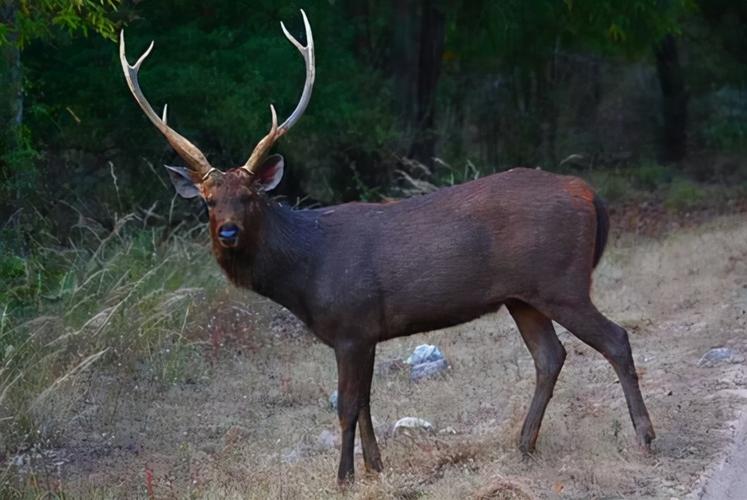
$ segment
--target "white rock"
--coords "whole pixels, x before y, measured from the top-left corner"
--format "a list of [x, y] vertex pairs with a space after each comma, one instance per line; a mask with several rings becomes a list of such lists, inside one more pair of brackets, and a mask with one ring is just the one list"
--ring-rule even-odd
[[433, 377], [444, 373], [448, 369], [448, 365], [445, 359], [439, 359], [439, 360], [412, 365], [410, 375], [410, 379], [413, 381], [418, 381], [424, 379]]
[[339, 433], [324, 429], [320, 434], [317, 439], [317, 443], [319, 447], [323, 449], [336, 448], [340, 446]]
[[406, 362], [411, 365], [416, 365], [424, 363], [432, 362], [444, 359], [444, 356], [440, 349], [434, 345], [427, 344], [423, 344], [416, 347], [412, 354], [407, 358]]
[[336, 390], [329, 395], [328, 402], [331, 409], [336, 410], [337, 410], [338, 402], [338, 391]]
[[743, 363], [745, 358], [729, 347], [714, 347], [705, 353], [697, 363], [698, 367], [712, 367], [721, 363]]
[[433, 425], [429, 422], [423, 419], [415, 417], [405, 417], [398, 420], [394, 425], [393, 435], [396, 435], [401, 432], [408, 430], [417, 430], [431, 432], [435, 431]]

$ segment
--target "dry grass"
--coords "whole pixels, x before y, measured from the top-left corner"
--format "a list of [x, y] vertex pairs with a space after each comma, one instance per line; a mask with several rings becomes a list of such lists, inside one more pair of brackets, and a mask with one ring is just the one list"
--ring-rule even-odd
[[[623, 237], [609, 251], [595, 277], [595, 300], [603, 311], [629, 329], [643, 388], [658, 434], [654, 455], [646, 456], [637, 451], [622, 392], [611, 368], [602, 358], [559, 327], [569, 357], [546, 416], [535, 457], [523, 461], [514, 444], [534, 386], [533, 365], [508, 315], [502, 312], [450, 329], [391, 341], [378, 346], [378, 363], [406, 357], [416, 345], [427, 342], [439, 345], [453, 367], [444, 378], [412, 384], [404, 371], [376, 375], [372, 407], [387, 470], [378, 477], [364, 475], [361, 456], [357, 456], [358, 483], [348, 492], [339, 492], [334, 481], [338, 452], [318, 443], [323, 430], [337, 434], [337, 419], [326, 400], [336, 381], [333, 354], [273, 305], [250, 294], [227, 288], [207, 295], [209, 315], [194, 314], [191, 304], [197, 299], [178, 299], [178, 290], [214, 280], [214, 267], [204, 275], [183, 275], [174, 288], [153, 293], [132, 293], [119, 310], [132, 311], [148, 303], [139, 321], [91, 320], [127, 297], [128, 290], [112, 293], [104, 308], [64, 330], [65, 318], [37, 319], [34, 325], [57, 324], [53, 333], [36, 333], [53, 343], [68, 331], [81, 331], [67, 339], [87, 339], [64, 352], [70, 364], [34, 389], [26, 404], [48, 391], [28, 414], [35, 424], [52, 421], [58, 432], [52, 446], [42, 444], [13, 454], [27, 461], [12, 468], [15, 480], [7, 484], [29, 496], [57, 490], [85, 497], [157, 497], [256, 498], [498, 498], [681, 497], [691, 491], [728, 440], [728, 422], [745, 404], [734, 396], [746, 384], [743, 365], [725, 365], [710, 369], [696, 366], [700, 355], [712, 345], [728, 345], [744, 353], [747, 299], [743, 288], [747, 274], [747, 227], [741, 219], [729, 218], [658, 240]], [[429, 419], [440, 433], [392, 437], [390, 425], [404, 415]], [[121, 349], [124, 326], [150, 332], [132, 347], [131, 367], [113, 367], [112, 349]], [[191, 353], [183, 363], [163, 351], [176, 341]], [[177, 254], [201, 252], [186, 241], [176, 241]], [[94, 364], [80, 363], [109, 347]], [[80, 356], [69, 355], [82, 345], [86, 347]], [[103, 330], [95, 334], [87, 332], [103, 323]]]
[[[20, 315], [4, 323], [0, 338], [0, 458], [19, 448], [57, 443], [90, 390], [85, 382], [94, 366], [110, 371], [144, 374], [152, 381], [169, 382], [182, 379], [195, 362], [201, 362], [201, 356], [193, 356], [194, 347], [184, 337], [185, 328], [191, 322], [202, 318], [193, 306], [210, 299], [221, 278], [214, 268], [200, 265], [208, 256], [205, 236], [136, 227], [138, 220], [132, 215], [119, 220], [114, 230], [108, 233], [98, 226], [85, 226], [87, 237], [95, 244], [82, 247], [36, 246], [34, 255], [37, 279], [52, 276], [60, 281], [56, 286], [38, 287], [37, 299], [44, 314], [26, 320]], [[55, 273], [52, 268], [62, 261], [68, 266], [63, 273]], [[201, 283], [199, 288], [186, 286], [190, 283]]]

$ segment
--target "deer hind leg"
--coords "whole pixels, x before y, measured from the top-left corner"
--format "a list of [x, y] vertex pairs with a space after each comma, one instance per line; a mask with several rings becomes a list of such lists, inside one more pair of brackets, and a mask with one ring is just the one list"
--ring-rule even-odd
[[380, 472], [384, 469], [372, 422], [370, 408], [370, 396], [374, 363], [372, 358], [371, 365], [371, 369], [367, 378], [368, 382], [362, 389], [362, 393], [363, 401], [360, 407], [359, 416], [359, 426], [363, 455], [365, 468], [369, 472]]
[[375, 352], [375, 345], [362, 345], [352, 342], [344, 342], [335, 346], [338, 371], [338, 413], [341, 429], [342, 442], [341, 447], [341, 455], [338, 473], [338, 483], [343, 486], [354, 480], [354, 442], [356, 425], [360, 418], [362, 439], [364, 450], [364, 458], [367, 464], [376, 467], [376, 458], [381, 469], [379, 454], [370, 420], [369, 405], [369, 394], [373, 372]]
[[536, 371], [536, 382], [535, 391], [521, 431], [519, 446], [520, 450], [526, 454], [530, 453], [534, 450], [543, 417], [547, 406], [552, 396], [554, 387], [565, 360], [566, 352], [556, 335], [551, 321], [541, 313], [526, 303], [519, 301], [508, 301], [506, 305], [518, 328], [527, 347], [533, 358]]
[[588, 298], [576, 304], [550, 304], [545, 310], [551, 318], [559, 323], [581, 340], [602, 354], [613, 367], [621, 383], [630, 415], [640, 447], [650, 451], [650, 445], [655, 436], [652, 424], [640, 390], [631, 348], [626, 330], [601, 314]]

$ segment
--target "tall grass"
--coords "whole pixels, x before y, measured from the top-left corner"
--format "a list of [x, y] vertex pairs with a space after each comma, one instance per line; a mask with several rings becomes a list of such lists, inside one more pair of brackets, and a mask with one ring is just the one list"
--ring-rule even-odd
[[144, 222], [133, 214], [117, 219], [112, 231], [82, 217], [77, 225], [78, 235], [63, 244], [47, 233], [33, 239], [25, 256], [13, 258], [12, 276], [4, 276], [0, 308], [0, 458], [40, 442], [54, 441], [73, 417], [76, 403], [82, 396], [84, 384], [77, 384], [96, 363], [107, 369], [147, 371], [146, 376], [166, 382], [183, 377], [189, 367], [195, 346], [184, 338], [184, 331], [202, 309], [194, 306], [207, 300], [224, 283], [209, 253], [204, 226], [198, 225], [193, 230], [145, 227]]

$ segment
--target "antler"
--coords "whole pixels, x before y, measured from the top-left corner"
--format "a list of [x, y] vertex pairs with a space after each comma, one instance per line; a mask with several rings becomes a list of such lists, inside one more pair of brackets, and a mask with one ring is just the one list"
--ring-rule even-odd
[[120, 33], [120, 45], [119, 50], [121, 63], [127, 83], [136, 101], [148, 118], [165, 137], [174, 150], [180, 155], [190, 169], [200, 176], [204, 180], [211, 172], [216, 170], [209, 163], [201, 151], [189, 141], [167, 125], [167, 105], [164, 106], [162, 118], [157, 115], [141, 91], [138, 80], [138, 73], [141, 65], [150, 53], [154, 46], [154, 41], [133, 66], [129, 65], [125, 53], [124, 29]]
[[300, 52], [305, 61], [306, 73], [305, 84], [299, 101], [295, 109], [289, 117], [278, 127], [276, 111], [271, 104], [272, 126], [267, 135], [259, 141], [246, 163], [240, 168], [253, 175], [255, 170], [274, 143], [300, 119], [309, 103], [315, 77], [315, 64], [313, 36], [309, 22], [303, 8], [301, 11], [305, 28], [307, 46], [305, 47], [290, 34], [282, 22], [281, 27], [286, 37]]

